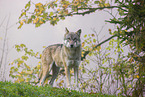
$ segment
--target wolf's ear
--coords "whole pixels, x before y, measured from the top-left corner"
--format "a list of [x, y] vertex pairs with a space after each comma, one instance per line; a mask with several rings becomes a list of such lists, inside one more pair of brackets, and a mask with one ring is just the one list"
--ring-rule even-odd
[[67, 35], [69, 32], [69, 31], [66, 26], [65, 30]]
[[81, 29], [79, 29], [76, 33], [80, 38], [81, 33]]

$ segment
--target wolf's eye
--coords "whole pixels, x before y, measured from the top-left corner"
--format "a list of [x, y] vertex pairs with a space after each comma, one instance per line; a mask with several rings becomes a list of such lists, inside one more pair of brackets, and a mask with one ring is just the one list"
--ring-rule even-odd
[[66, 38], [69, 40], [70, 40], [70, 38]]
[[76, 38], [73, 39], [76, 40]]

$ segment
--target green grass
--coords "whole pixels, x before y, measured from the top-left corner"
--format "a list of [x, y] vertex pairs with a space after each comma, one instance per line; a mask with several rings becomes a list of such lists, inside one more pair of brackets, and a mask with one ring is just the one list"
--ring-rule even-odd
[[99, 94], [92, 94], [80, 92], [74, 91], [76, 90], [70, 90], [72, 91], [65, 89], [63, 89], [55, 88], [47, 86], [43, 87], [39, 86], [41, 87], [30, 85], [28, 85], [24, 83], [19, 84], [21, 83], [4, 82], [0, 82], [0, 97], [114, 97], [116, 96]]

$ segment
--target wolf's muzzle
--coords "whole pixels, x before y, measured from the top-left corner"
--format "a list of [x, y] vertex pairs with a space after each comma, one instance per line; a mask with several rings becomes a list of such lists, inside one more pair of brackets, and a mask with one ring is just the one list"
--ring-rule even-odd
[[72, 48], [75, 46], [73, 44], [69, 46]]

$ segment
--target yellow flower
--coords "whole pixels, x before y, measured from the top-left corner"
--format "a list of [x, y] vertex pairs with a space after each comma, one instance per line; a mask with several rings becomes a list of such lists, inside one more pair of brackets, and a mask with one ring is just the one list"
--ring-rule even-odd
[[57, 18], [53, 18], [54, 22]]
[[139, 75], [135, 76], [138, 78], [139, 78]]
[[22, 21], [21, 19], [20, 24], [23, 25], [23, 20]]
[[57, 9], [57, 11], [60, 11], [60, 9]]
[[43, 24], [43, 21], [40, 20], [39, 23], [42, 24]]

